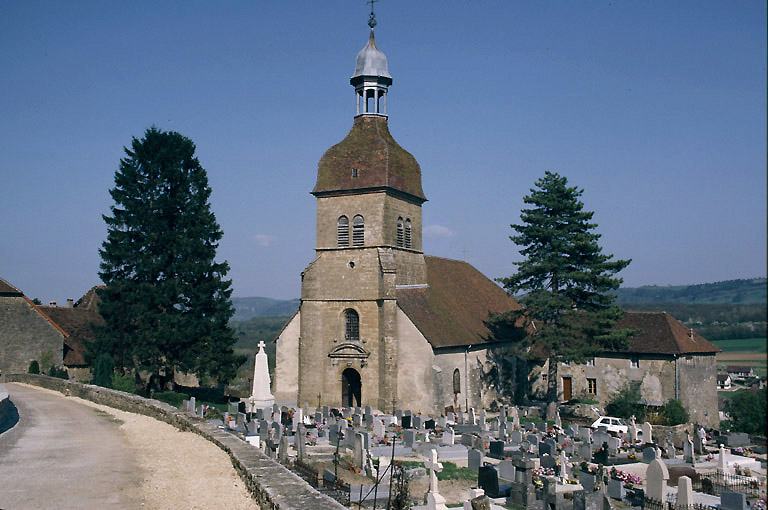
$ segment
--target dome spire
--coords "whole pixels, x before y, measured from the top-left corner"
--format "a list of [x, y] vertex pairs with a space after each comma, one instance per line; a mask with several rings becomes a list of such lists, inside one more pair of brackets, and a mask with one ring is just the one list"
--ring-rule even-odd
[[368, 24], [371, 29], [368, 42], [356, 57], [355, 70], [350, 82], [355, 89], [356, 99], [356, 115], [373, 116], [381, 116], [386, 117], [386, 98], [392, 79], [388, 71], [387, 57], [377, 48], [373, 29], [377, 24], [374, 12], [374, 4], [380, 0], [367, 0], [371, 7], [371, 11]]

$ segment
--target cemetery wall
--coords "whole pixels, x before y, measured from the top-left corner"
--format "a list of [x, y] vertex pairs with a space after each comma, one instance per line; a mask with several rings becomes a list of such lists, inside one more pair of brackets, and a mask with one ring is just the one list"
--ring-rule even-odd
[[278, 510], [343, 509], [344, 507], [334, 500], [317, 492], [299, 477], [254, 447], [212, 424], [192, 418], [181, 411], [165, 403], [118, 391], [45, 376], [26, 374], [4, 374], [4, 382], [19, 382], [35, 385], [125, 411], [148, 416], [167, 423], [181, 430], [197, 433], [229, 454], [234, 467], [245, 483], [249, 491], [262, 510]]
[[277, 338], [276, 360], [273, 385], [273, 394], [276, 400], [288, 404], [297, 404], [299, 363], [299, 342], [301, 313], [299, 310], [284, 328]]
[[23, 296], [0, 296], [0, 354], [0, 373], [21, 372], [26, 372], [32, 360], [39, 360], [44, 352], [50, 351], [53, 365], [61, 366], [63, 362], [63, 349], [65, 334], [58, 329], [29, 303]]

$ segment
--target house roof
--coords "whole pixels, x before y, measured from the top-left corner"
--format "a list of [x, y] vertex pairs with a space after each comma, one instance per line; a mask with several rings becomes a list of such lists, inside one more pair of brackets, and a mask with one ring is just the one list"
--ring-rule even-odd
[[17, 288], [6, 281], [0, 277], [0, 296], [23, 296], [23, 293]]
[[729, 373], [748, 373], [753, 370], [753, 366], [746, 366], [728, 365], [725, 370]]
[[92, 326], [104, 324], [104, 320], [98, 312], [99, 299], [96, 290], [100, 285], [92, 288], [82, 297], [78, 300], [74, 307], [40, 306], [39, 308], [56, 324], [69, 335], [65, 340], [64, 359], [64, 366], [87, 366], [85, 359], [85, 353], [87, 349], [87, 344], [96, 340]]
[[424, 336], [433, 348], [471, 345], [496, 340], [485, 323], [491, 315], [521, 308], [519, 304], [502, 289], [467, 262], [429, 256], [425, 256], [428, 288], [419, 288], [397, 289], [396, 294], [398, 305]]
[[720, 382], [725, 382], [730, 378], [729, 374], [717, 374], [717, 381]]
[[722, 350], [665, 312], [649, 312], [627, 311], [617, 323], [617, 328], [641, 330], [629, 339], [629, 352], [636, 353], [667, 354], [693, 354], [716, 353]]
[[357, 116], [346, 138], [326, 151], [318, 165], [317, 181], [312, 193], [318, 195], [335, 192], [339, 193], [352, 191], [357, 192], [369, 190], [392, 190], [404, 193], [421, 203], [426, 200], [422, 188], [420, 167], [415, 158], [395, 141], [389, 131], [386, 117]]

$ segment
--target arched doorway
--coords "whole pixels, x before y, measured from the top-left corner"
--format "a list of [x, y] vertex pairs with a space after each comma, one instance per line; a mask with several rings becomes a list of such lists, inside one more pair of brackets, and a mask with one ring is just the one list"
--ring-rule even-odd
[[347, 368], [342, 373], [342, 406], [351, 407], [361, 407], [361, 383], [360, 374], [355, 369]]

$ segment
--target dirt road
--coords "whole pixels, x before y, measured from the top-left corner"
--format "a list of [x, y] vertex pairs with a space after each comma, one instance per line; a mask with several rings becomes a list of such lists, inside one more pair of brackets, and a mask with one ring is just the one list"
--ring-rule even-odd
[[147, 417], [124, 412], [36, 387], [16, 383], [4, 385], [19, 412], [19, 424], [0, 436], [0, 509], [35, 509], [42, 508], [75, 509], [105, 508], [112, 509], [192, 509], [223, 508], [242, 510], [259, 508], [247, 492], [225, 453], [199, 436], [189, 432], [181, 432], [169, 425]]

